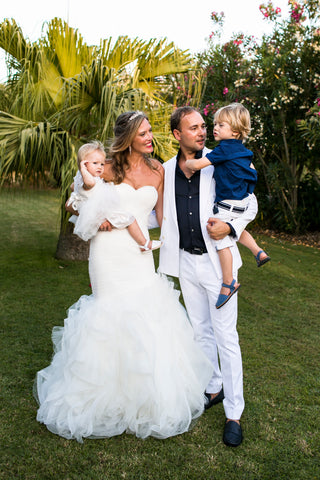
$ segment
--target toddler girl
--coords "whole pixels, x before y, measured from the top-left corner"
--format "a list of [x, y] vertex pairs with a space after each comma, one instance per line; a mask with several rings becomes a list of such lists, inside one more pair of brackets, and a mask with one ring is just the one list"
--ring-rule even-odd
[[138, 244], [142, 252], [160, 248], [161, 242], [146, 239], [135, 218], [129, 213], [122, 210], [119, 206], [116, 189], [114, 183], [107, 183], [100, 177], [103, 173], [106, 156], [103, 145], [97, 141], [82, 145], [79, 149], [77, 158], [79, 170], [74, 179], [74, 189], [67, 203], [68, 206], [72, 206], [73, 210], [78, 211], [79, 215], [72, 216], [70, 220], [75, 224], [74, 233], [82, 239], [86, 241], [92, 238], [97, 232], [101, 224], [107, 220], [112, 224], [112, 226], [119, 229], [128, 228], [129, 233]]

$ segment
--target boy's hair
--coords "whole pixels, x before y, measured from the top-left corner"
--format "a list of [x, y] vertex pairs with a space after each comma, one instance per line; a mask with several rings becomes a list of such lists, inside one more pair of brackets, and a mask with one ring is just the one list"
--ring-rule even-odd
[[101, 152], [105, 157], [106, 159], [106, 153], [104, 147], [102, 143], [98, 141], [92, 141], [92, 142], [84, 144], [80, 147], [78, 151], [77, 158], [78, 167], [80, 170], [80, 164], [83, 159], [90, 153], [97, 150]]
[[228, 105], [221, 108], [215, 113], [214, 118], [214, 122], [219, 122], [223, 121], [229, 124], [232, 130], [238, 133], [237, 139], [245, 140], [249, 135], [251, 130], [251, 126], [250, 113], [242, 104], [238, 103], [232, 103]]

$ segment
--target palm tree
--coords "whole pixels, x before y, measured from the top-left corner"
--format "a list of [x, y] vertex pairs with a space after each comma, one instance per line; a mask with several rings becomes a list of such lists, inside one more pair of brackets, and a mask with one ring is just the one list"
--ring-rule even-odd
[[[0, 46], [7, 53], [8, 81], [0, 92], [0, 144], [0, 173], [2, 183], [28, 179], [53, 179], [61, 191], [61, 229], [57, 252], [59, 258], [87, 257], [87, 249], [71, 232], [71, 228], [67, 221], [64, 206], [73, 177], [76, 171], [76, 151], [81, 144], [95, 138], [107, 143], [112, 134], [112, 127], [117, 116], [123, 111], [140, 109], [148, 113], [154, 131], [155, 155], [164, 161], [174, 154], [174, 144], [169, 132], [169, 116], [172, 110], [172, 85], [176, 78], [196, 69], [189, 53], [176, 48], [173, 43], [153, 39], [148, 42], [137, 39], [131, 40], [127, 37], [119, 37], [113, 46], [111, 38], [102, 40], [99, 46], [88, 46], [78, 31], [60, 19], [56, 18], [46, 24], [45, 35], [32, 44], [27, 40], [14, 20], [5, 20], [0, 26]], [[199, 80], [194, 88], [194, 102], [198, 102], [201, 91]]]

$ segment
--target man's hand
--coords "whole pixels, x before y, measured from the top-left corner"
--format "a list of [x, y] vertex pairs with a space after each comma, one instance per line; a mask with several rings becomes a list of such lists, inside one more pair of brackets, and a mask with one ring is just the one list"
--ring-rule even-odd
[[101, 224], [99, 228], [99, 231], [112, 231], [113, 227], [111, 223], [110, 222], [106, 220], [106, 221]]
[[207, 230], [210, 237], [214, 240], [220, 240], [224, 238], [231, 233], [229, 225], [228, 224], [217, 218], [211, 217], [208, 219], [207, 226]]

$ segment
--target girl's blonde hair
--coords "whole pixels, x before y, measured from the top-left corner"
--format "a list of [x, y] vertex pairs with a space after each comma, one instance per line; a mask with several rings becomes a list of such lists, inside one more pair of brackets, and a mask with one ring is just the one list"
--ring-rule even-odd
[[251, 126], [250, 113], [242, 104], [238, 103], [232, 103], [228, 105], [221, 108], [215, 113], [214, 118], [215, 122], [224, 122], [228, 123], [233, 131], [238, 133], [237, 139], [244, 140], [249, 136], [251, 130]]
[[80, 168], [80, 164], [83, 159], [90, 153], [97, 150], [101, 152], [104, 156], [106, 159], [106, 154], [105, 149], [103, 145], [100, 141], [93, 141], [82, 145], [79, 149], [77, 155], [77, 160], [79, 170]]

